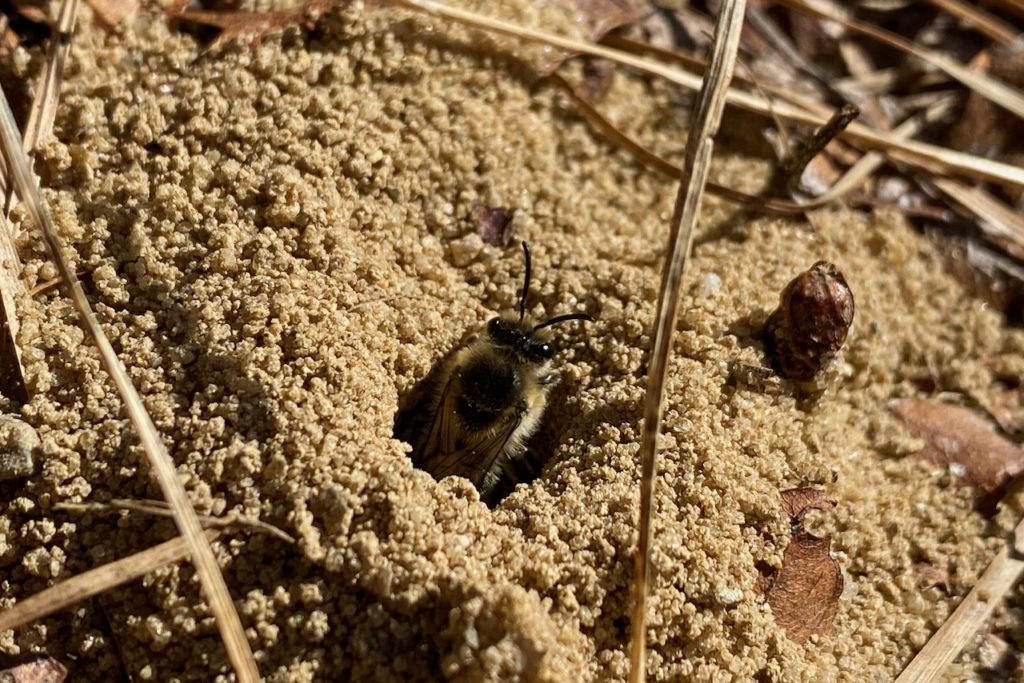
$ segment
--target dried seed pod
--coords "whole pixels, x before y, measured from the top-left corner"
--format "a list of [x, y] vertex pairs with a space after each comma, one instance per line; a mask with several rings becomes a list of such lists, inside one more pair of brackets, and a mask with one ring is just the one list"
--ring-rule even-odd
[[791, 281], [782, 292], [779, 306], [771, 315], [765, 325], [766, 341], [776, 370], [785, 377], [798, 381], [811, 381], [841, 349], [853, 320], [855, 308], [853, 294], [841, 272], [832, 263], [820, 261]]

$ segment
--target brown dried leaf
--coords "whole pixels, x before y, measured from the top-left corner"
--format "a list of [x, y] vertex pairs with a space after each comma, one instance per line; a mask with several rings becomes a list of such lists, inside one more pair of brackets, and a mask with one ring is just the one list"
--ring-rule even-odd
[[138, 12], [140, 5], [139, 0], [88, 0], [90, 6], [93, 10], [100, 21], [108, 27], [115, 27], [122, 21], [133, 16]]
[[830, 554], [830, 538], [818, 538], [800, 529], [793, 536], [784, 553], [782, 566], [767, 588], [766, 597], [776, 622], [795, 643], [802, 644], [813, 635], [831, 635], [834, 631], [833, 621], [838, 611], [839, 601], [843, 591], [844, 580], [838, 563]]
[[59, 662], [53, 658], [32, 656], [31, 658], [12, 665], [7, 668], [0, 669], [0, 681], [15, 683], [61, 683], [67, 678], [67, 669]]
[[333, 7], [347, 4], [349, 0], [310, 0], [302, 5], [291, 9], [262, 12], [214, 11], [172, 11], [168, 14], [173, 18], [216, 28], [221, 30], [209, 48], [216, 49], [231, 40], [243, 35], [251, 35], [256, 42], [264, 36], [291, 26], [301, 25], [310, 30], [322, 16]]
[[887, 408], [911, 434], [925, 441], [925, 448], [917, 454], [929, 462], [952, 471], [962, 478], [964, 482], [976, 488], [980, 502], [997, 497], [1011, 478], [1024, 470], [1024, 450], [996, 433], [991, 423], [970, 410], [962, 407], [926, 400], [906, 399], [892, 402]]
[[514, 232], [513, 217], [513, 212], [501, 207], [490, 207], [480, 204], [472, 206], [471, 215], [477, 233], [485, 242], [494, 246], [507, 247], [510, 243]]
[[836, 507], [837, 503], [824, 490], [806, 487], [785, 490], [781, 492], [783, 510], [789, 517], [794, 524], [799, 523], [808, 512], [812, 510], [830, 511]]

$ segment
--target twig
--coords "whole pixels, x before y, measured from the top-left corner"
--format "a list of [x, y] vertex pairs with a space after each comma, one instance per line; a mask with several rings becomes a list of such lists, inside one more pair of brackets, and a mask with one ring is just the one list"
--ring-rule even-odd
[[811, 137], [803, 141], [779, 167], [778, 184], [787, 194], [793, 194], [799, 185], [803, 173], [809, 163], [860, 114], [857, 107], [851, 104], [847, 104], [837, 110], [825, 125], [815, 131]]
[[927, 683], [940, 680], [945, 670], [972, 639], [1024, 573], [1024, 560], [1022, 556], [1024, 540], [1024, 519], [1015, 528], [1013, 539], [1009, 540], [990, 563], [976, 584], [955, 610], [897, 678], [895, 683]]
[[211, 548], [204, 536], [200, 525], [175, 468], [157, 431], [126, 371], [98, 322], [79, 281], [64, 255], [64, 246], [55, 228], [52, 216], [31, 170], [7, 98], [3, 95], [0, 110], [0, 144], [13, 185], [33, 222], [38, 225], [59, 272], [66, 282], [70, 296], [84, 327], [98, 348], [103, 365], [111, 377], [126, 408], [164, 496], [175, 510], [175, 521], [181, 534], [185, 539], [238, 680], [247, 683], [258, 681], [259, 674], [248, 642]]
[[[432, 0], [386, 0], [392, 4], [423, 13], [431, 14], [496, 33], [572, 51], [606, 58], [665, 79], [690, 90], [700, 90], [701, 77], [659, 62], [593, 43], [521, 26]], [[915, 141], [903, 140], [855, 122], [843, 132], [843, 137], [870, 149], [882, 151], [895, 161], [945, 174], [956, 173], [1024, 188], [1024, 169], [972, 155]], [[826, 123], [831, 113], [822, 113], [778, 101], [774, 107], [779, 116], [791, 122], [816, 126]], [[726, 103], [767, 117], [770, 112], [769, 104], [764, 99], [742, 90], [730, 89], [726, 97]]]
[[[148, 500], [140, 501], [121, 499], [113, 499], [108, 503], [56, 503], [53, 509], [80, 512], [104, 512], [131, 511], [173, 518], [173, 512], [165, 501]], [[263, 521], [235, 513], [231, 513], [226, 516], [198, 515], [198, 518], [205, 528], [213, 528], [222, 529], [234, 526], [252, 529], [275, 537], [292, 544], [296, 542], [294, 538], [280, 528]]]
[[681, 287], [688, 263], [696, 224], [709, 172], [714, 145], [737, 55], [745, 8], [745, 0], [724, 0], [717, 20], [712, 53], [703, 86], [697, 99], [695, 115], [687, 138], [684, 160], [684, 178], [680, 185], [674, 210], [660, 289], [645, 399], [643, 433], [640, 451], [641, 465], [641, 483], [639, 536], [635, 559], [633, 606], [631, 616], [630, 683], [641, 683], [646, 677], [646, 602], [649, 578], [654, 489], [656, 474], [657, 437], [660, 431], [665, 386], [675, 329], [681, 302]]
[[[189, 545], [181, 536], [171, 540], [72, 577], [18, 602], [12, 607], [0, 611], [0, 632], [22, 626], [76, 604], [110, 589], [142, 577], [162, 567], [188, 558], [190, 551]], [[205, 532], [204, 542], [211, 543], [220, 535], [219, 531], [212, 530]]]
[[[861, 157], [830, 189], [818, 197], [814, 201], [821, 202], [827, 198], [831, 201], [850, 192], [864, 183], [886, 160], [882, 153], [871, 152]], [[955, 107], [960, 98], [950, 96], [935, 102], [923, 111], [908, 118], [892, 131], [892, 136], [907, 139], [914, 137], [928, 124], [939, 120]]]

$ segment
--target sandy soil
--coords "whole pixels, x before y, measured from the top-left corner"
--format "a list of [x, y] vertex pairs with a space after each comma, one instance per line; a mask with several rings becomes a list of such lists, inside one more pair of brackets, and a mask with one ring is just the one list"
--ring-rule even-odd
[[[357, 8], [326, 19], [318, 29], [210, 52], [155, 17], [110, 34], [86, 27], [76, 37], [53, 141], [42, 151], [39, 170], [77, 268], [90, 272], [90, 299], [162, 432], [199, 511], [212, 514], [243, 513], [276, 525], [297, 537], [295, 546], [257, 533], [234, 533], [219, 557], [267, 680], [621, 680], [624, 676], [638, 488], [638, 424], [660, 258], [676, 184], [637, 166], [588, 127], [560, 92], [510, 55], [513, 45], [395, 11], [362, 12]], [[1009, 511], [991, 523], [972, 511], [969, 492], [908, 456], [916, 446], [886, 417], [885, 400], [922, 394], [923, 377], [941, 391], [976, 391], [1023, 370], [1024, 336], [967, 296], [942, 268], [941, 254], [893, 213], [821, 212], [816, 225], [753, 216], [710, 197], [703, 214], [671, 375], [658, 492], [650, 641], [651, 679], [814, 681], [888, 680], [927, 639], [990, 558]], [[0, 483], [0, 605], [174, 535], [172, 523], [140, 514], [55, 512], [55, 503], [160, 496], [118, 401], [66, 299], [52, 291], [22, 303], [22, 345], [32, 400], [18, 410], [42, 438], [42, 467], [26, 481]], [[520, 251], [483, 245], [469, 217], [477, 202], [514, 209], [516, 234], [534, 247], [535, 316], [585, 309], [598, 321], [559, 329], [561, 381], [533, 447], [552, 458], [542, 477], [489, 511], [465, 479], [435, 480], [413, 467], [391, 428], [399, 401], [466, 332], [514, 306], [522, 270]], [[4, 653], [46, 650], [72, 667], [74, 680], [204, 681], [227, 676], [228, 665], [191, 568], [182, 563], [0, 639]], [[786, 391], [768, 392], [729, 383], [733, 363], [766, 364], [757, 332], [787, 281], [822, 257], [840, 265], [859, 307], [837, 387], [807, 410]], [[831, 535], [847, 581], [834, 634], [797, 647], [780, 632], [756, 587], [758, 562], [778, 566], [790, 533], [777, 492], [800, 484], [824, 486], [840, 505], [812, 525]], [[601, 109], [647, 145], [678, 158], [685, 138], [683, 98], [662, 84], [619, 72]], [[736, 152], [760, 138], [751, 118], [731, 117], [714, 174], [717, 181], [755, 191], [771, 173], [770, 162]], [[29, 287], [56, 275], [32, 230], [19, 237]], [[924, 560], [950, 572], [951, 590], [916, 588], [911, 567]], [[557, 30], [574, 30], [569, 18], [550, 9], [544, 17], [519, 16]], [[973, 653], [950, 677], [973, 670]]]

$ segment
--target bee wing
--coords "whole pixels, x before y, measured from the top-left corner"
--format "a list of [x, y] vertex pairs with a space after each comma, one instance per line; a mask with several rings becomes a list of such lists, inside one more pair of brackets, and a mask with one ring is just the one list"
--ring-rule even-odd
[[419, 454], [418, 463], [438, 480], [453, 473], [467, 476], [476, 484], [503, 450], [522, 420], [522, 412], [515, 413], [488, 429], [472, 432], [463, 428], [456, 417], [457, 379], [451, 378], [443, 389], [434, 417]]
[[437, 403], [432, 421], [417, 455], [417, 463], [432, 472], [431, 462], [440, 453], [447, 453], [454, 450], [457, 436], [454, 415], [455, 386], [456, 382], [454, 377], [450, 377], [445, 386]]
[[451, 474], [461, 474], [473, 480], [474, 484], [479, 485], [481, 477], [487, 472], [504, 449], [521, 422], [521, 413], [509, 417], [487, 430], [473, 435], [464, 433], [462, 447], [439, 454], [436, 463], [431, 469], [436, 478], [440, 479]]

